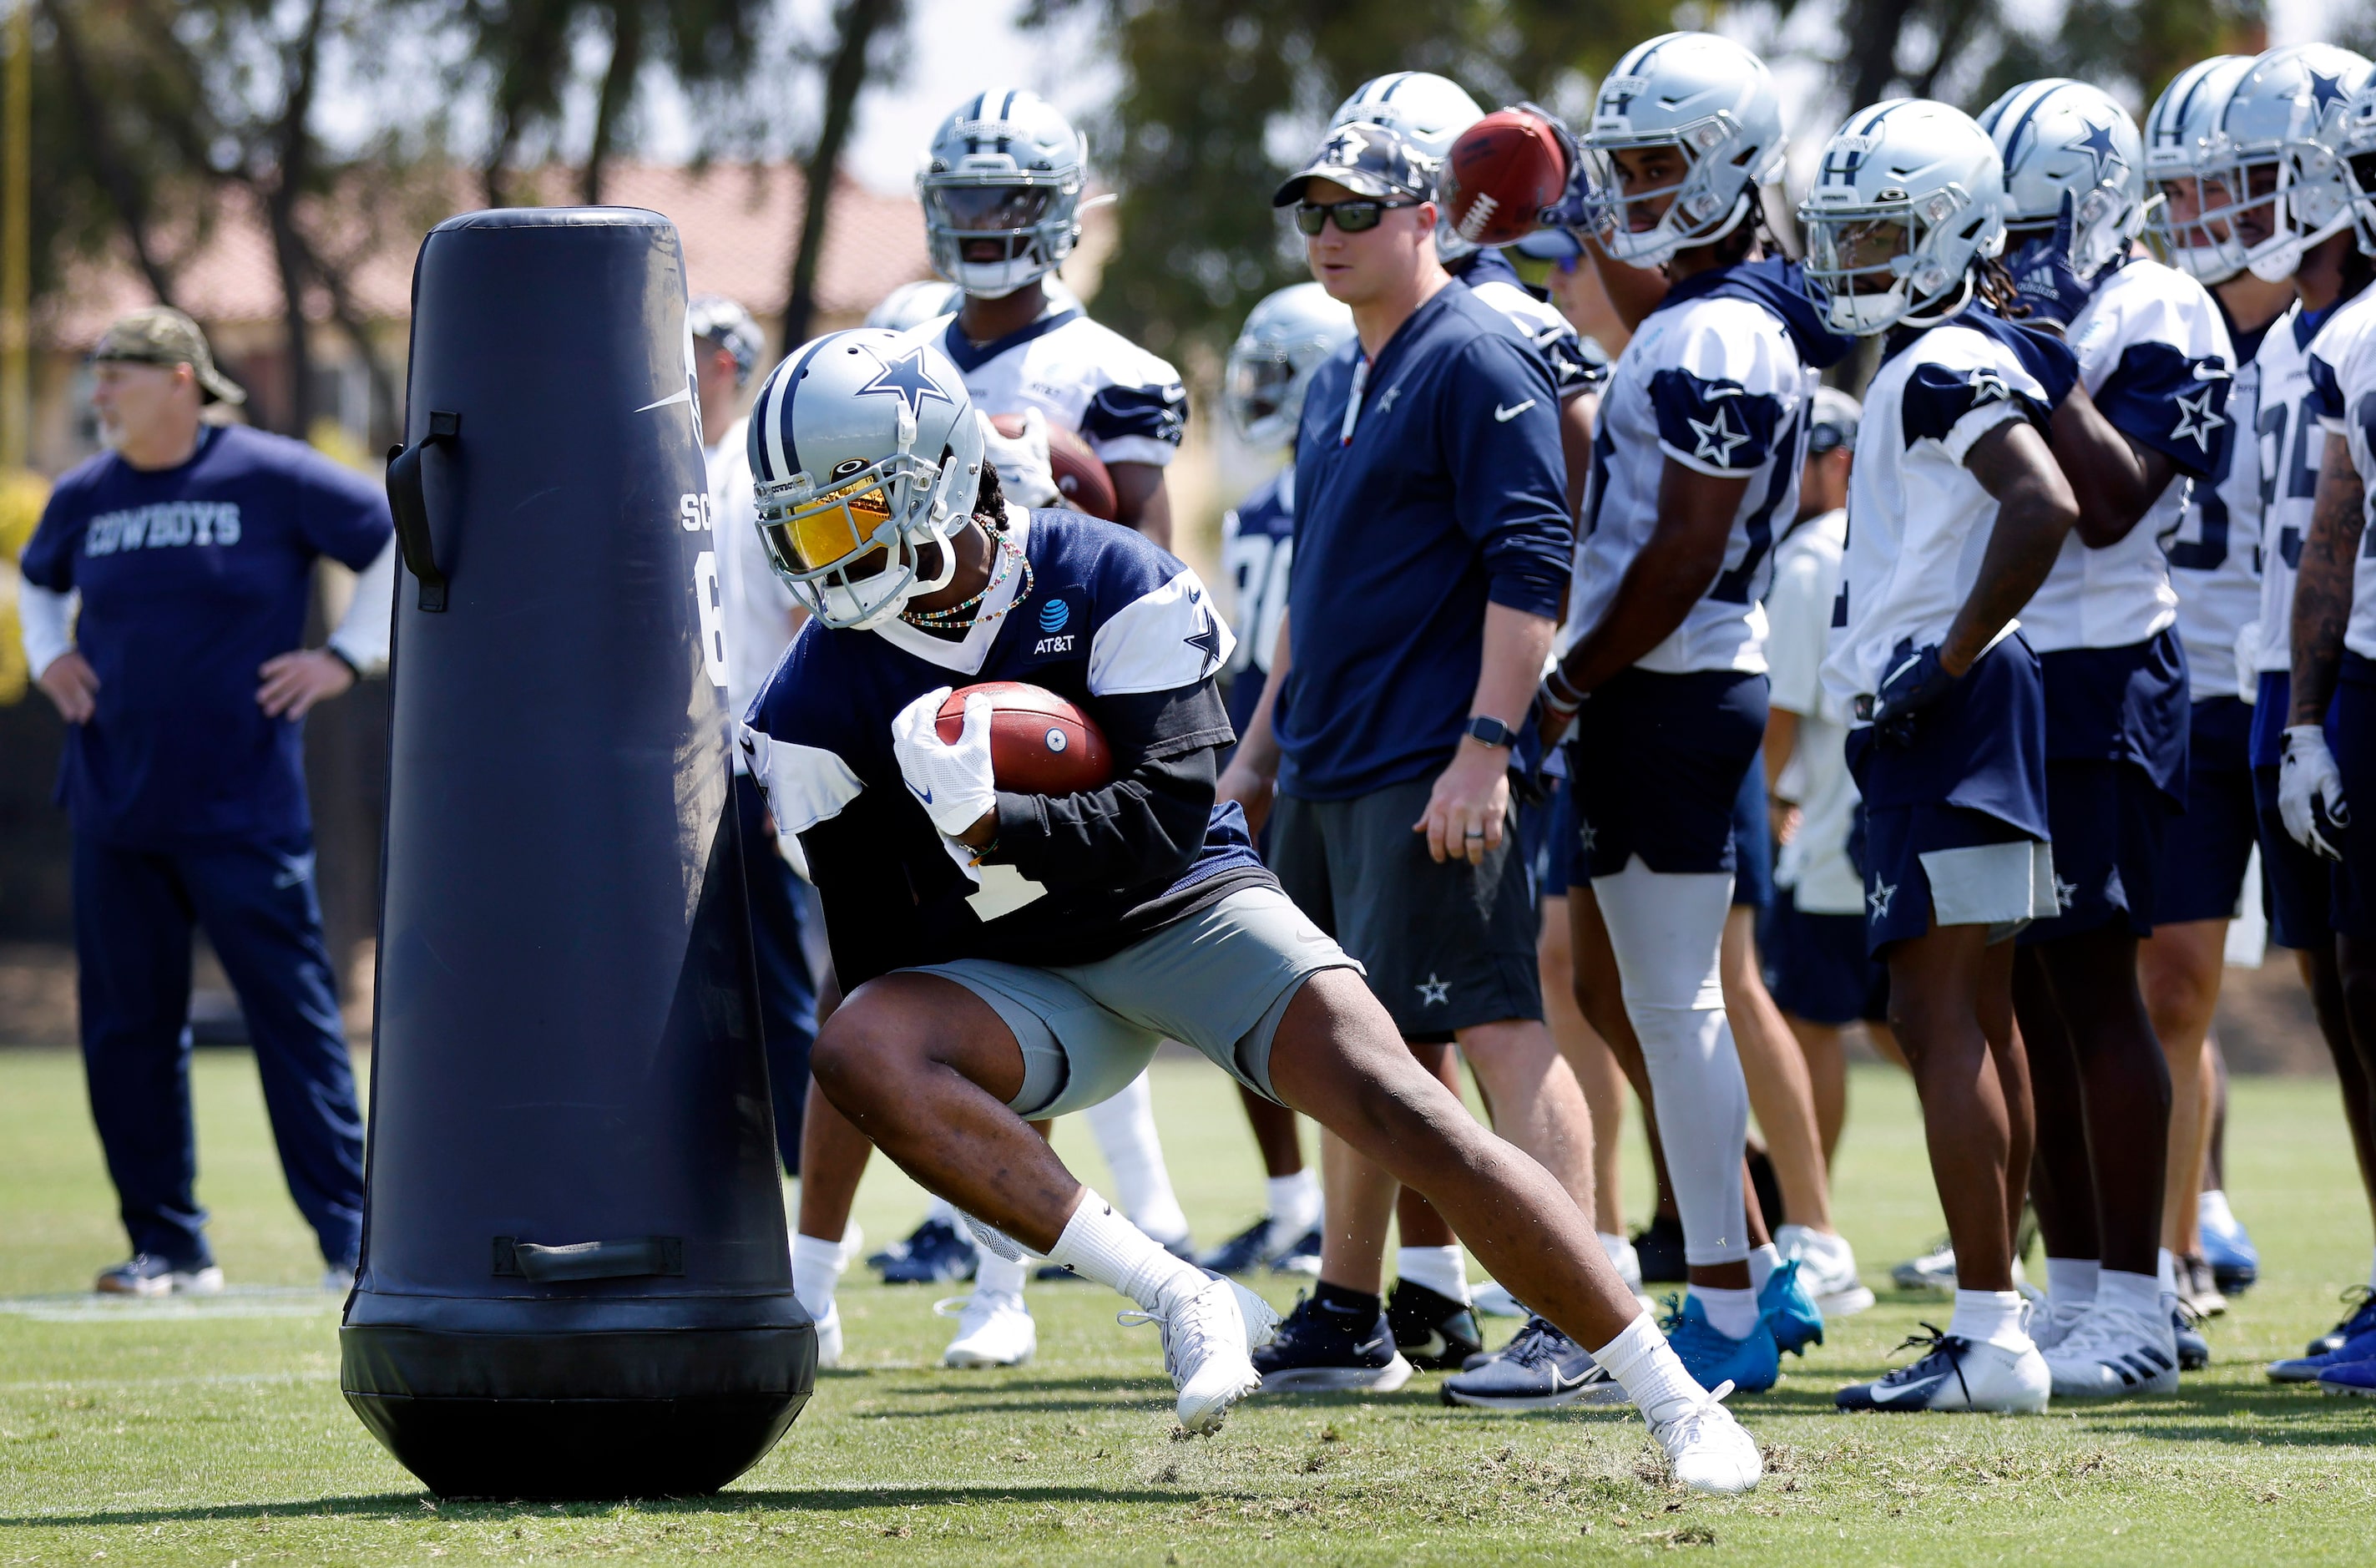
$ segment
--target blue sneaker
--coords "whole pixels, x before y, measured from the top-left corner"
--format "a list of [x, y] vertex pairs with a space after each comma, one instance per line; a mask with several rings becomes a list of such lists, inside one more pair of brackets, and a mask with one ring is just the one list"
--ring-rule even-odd
[[2319, 1376], [2318, 1384], [2322, 1391], [2330, 1394], [2376, 1399], [2376, 1356], [2342, 1363], [2330, 1368]]
[[1758, 1393], [1772, 1389], [1779, 1377], [1779, 1352], [1773, 1331], [1762, 1318], [1748, 1337], [1736, 1339], [1718, 1332], [1706, 1318], [1703, 1302], [1687, 1295], [1681, 1307], [1661, 1324], [1668, 1332], [1671, 1347], [1684, 1366], [1705, 1389], [1729, 1382], [1740, 1393]]
[[1262, 1379], [1261, 1393], [1359, 1390], [1384, 1394], [1398, 1390], [1413, 1376], [1414, 1367], [1397, 1350], [1392, 1327], [1383, 1309], [1369, 1324], [1325, 1307], [1315, 1298], [1306, 1297], [1279, 1325], [1271, 1342], [1253, 1352], [1251, 1364]]
[[2246, 1229], [2233, 1214], [2222, 1193], [2206, 1192], [2199, 1195], [2198, 1224], [2204, 1257], [2211, 1266], [2217, 1288], [2225, 1295], [2241, 1294], [2257, 1279], [2258, 1253]]
[[1804, 1355], [1806, 1346], [1824, 1343], [1825, 1320], [1800, 1279], [1800, 1260], [1793, 1258], [1776, 1267], [1756, 1298], [1762, 1321], [1772, 1336], [1779, 1351]]
[[971, 1238], [945, 1221], [927, 1218], [905, 1241], [875, 1255], [885, 1260], [877, 1265], [886, 1284], [930, 1284], [970, 1279], [976, 1270], [979, 1257]]
[[1527, 1410], [1557, 1408], [1572, 1404], [1613, 1405], [1628, 1401], [1623, 1389], [1582, 1347], [1542, 1318], [1531, 1316], [1503, 1352], [1476, 1358], [1477, 1363], [1443, 1382], [1440, 1395], [1445, 1404], [1503, 1410]]
[[2338, 1367], [2376, 1358], [2376, 1325], [2345, 1340], [2334, 1349], [2311, 1355], [2275, 1361], [2267, 1366], [2267, 1374], [2272, 1381], [2284, 1384], [2305, 1384], [2319, 1381], [2326, 1372]]
[[2376, 1291], [2365, 1287], [2356, 1287], [2344, 1293], [2343, 1300], [2353, 1304], [2353, 1310], [2328, 1333], [2311, 1342], [2305, 1353], [2310, 1358], [2339, 1350], [2346, 1342], [2365, 1334], [2376, 1332]]

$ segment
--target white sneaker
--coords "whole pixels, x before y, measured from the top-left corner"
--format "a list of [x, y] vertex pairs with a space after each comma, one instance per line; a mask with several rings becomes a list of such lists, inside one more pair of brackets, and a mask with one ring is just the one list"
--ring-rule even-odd
[[2016, 1280], [2016, 1288], [2031, 1309], [2028, 1332], [2040, 1352], [2049, 1351], [2063, 1343], [2090, 1310], [2093, 1301], [2057, 1303], [2045, 1292], [2023, 1280]]
[[1514, 1297], [1506, 1288], [1495, 1281], [1489, 1280], [1480, 1286], [1472, 1287], [1470, 1303], [1473, 1311], [1482, 1317], [1513, 1318], [1522, 1319], [1529, 1315], [1527, 1309]]
[[1899, 1289], [1930, 1291], [1947, 1294], [1955, 1290], [1955, 1266], [1953, 1244], [1942, 1237], [1929, 1252], [1897, 1265], [1892, 1272], [1893, 1280]]
[[2097, 1301], [2046, 1356], [2056, 1397], [2099, 1398], [2175, 1394], [2179, 1385], [2179, 1364], [2173, 1327], [2166, 1314], [2151, 1320], [2124, 1308]]
[[1808, 1227], [1785, 1224], [1775, 1232], [1775, 1240], [1782, 1257], [1800, 1262], [1799, 1281], [1826, 1319], [1853, 1315], [1872, 1307], [1876, 1300], [1871, 1290], [1861, 1284], [1852, 1248], [1843, 1236], [1814, 1231]]
[[2054, 1384], [2046, 1360], [2032, 1343], [2017, 1348], [1937, 1334], [1926, 1342], [1918, 1336], [1908, 1343], [1929, 1346], [1919, 1360], [1894, 1370], [1874, 1382], [1841, 1389], [1835, 1398], [1837, 1408], [1848, 1412], [1954, 1411], [2035, 1415], [2045, 1410]]
[[1030, 1360], [1036, 1350], [1036, 1324], [1019, 1293], [977, 1289], [968, 1297], [944, 1299], [934, 1305], [935, 1314], [959, 1318], [959, 1331], [944, 1352], [944, 1365], [956, 1368], [981, 1368], [1022, 1365]]
[[1693, 1491], [1730, 1496], [1755, 1489], [1762, 1476], [1762, 1457], [1755, 1443], [1720, 1401], [1732, 1390], [1732, 1383], [1725, 1382], [1700, 1400], [1668, 1419], [1650, 1423], [1650, 1432], [1668, 1456], [1675, 1481]]
[[1130, 1311], [1117, 1315], [1125, 1326], [1152, 1322], [1161, 1325], [1166, 1368], [1179, 1392], [1175, 1409], [1180, 1425], [1194, 1434], [1218, 1431], [1235, 1403], [1261, 1389], [1263, 1380], [1251, 1362], [1252, 1352], [1271, 1343], [1279, 1323], [1278, 1313], [1258, 1296], [1226, 1277], [1209, 1276], [1207, 1286], [1166, 1313]]
[[821, 1370], [834, 1368], [840, 1364], [845, 1347], [841, 1319], [837, 1301], [828, 1306], [826, 1315], [814, 1323], [818, 1366]]

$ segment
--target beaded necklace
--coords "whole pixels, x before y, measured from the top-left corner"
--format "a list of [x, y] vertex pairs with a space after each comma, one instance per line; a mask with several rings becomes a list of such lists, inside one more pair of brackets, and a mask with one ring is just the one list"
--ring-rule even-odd
[[[924, 630], [968, 630], [976, 624], [992, 624], [1028, 598], [1033, 590], [1035, 576], [1031, 564], [1022, 547], [1003, 531], [992, 535], [1001, 551], [997, 568], [982, 589], [959, 603], [934, 611], [901, 611], [900, 620]], [[1008, 604], [984, 617], [973, 613], [1009, 575], [1018, 562], [1024, 574], [1022, 588]]]

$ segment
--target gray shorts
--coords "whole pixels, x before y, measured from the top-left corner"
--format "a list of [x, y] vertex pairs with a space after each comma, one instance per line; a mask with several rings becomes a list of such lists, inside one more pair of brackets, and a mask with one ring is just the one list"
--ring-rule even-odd
[[1503, 841], [1477, 866], [1459, 857], [1440, 863], [1431, 859], [1424, 836], [1411, 830], [1428, 805], [1434, 781], [1431, 776], [1349, 800], [1315, 802], [1282, 794], [1273, 809], [1267, 858], [1287, 894], [1364, 967], [1370, 985], [1407, 1040], [1450, 1041], [1458, 1028], [1512, 1019], [1543, 1018], [1537, 946], [1539, 921], [1515, 825], [1505, 821]]
[[914, 969], [960, 983], [991, 1005], [1016, 1038], [1026, 1063], [1025, 1083], [1009, 1108], [1034, 1121], [1085, 1109], [1118, 1094], [1144, 1071], [1163, 1039], [1176, 1039], [1196, 1049], [1242, 1085], [1276, 1100], [1268, 1072], [1272, 1042], [1281, 1016], [1307, 977], [1326, 968], [1361, 968], [1274, 886], [1245, 887], [1101, 961], [1042, 968], [972, 957]]

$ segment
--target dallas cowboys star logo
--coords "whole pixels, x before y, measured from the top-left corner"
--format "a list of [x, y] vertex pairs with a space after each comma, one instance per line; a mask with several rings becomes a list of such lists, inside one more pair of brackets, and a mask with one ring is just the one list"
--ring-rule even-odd
[[2086, 132], [2073, 142], [2066, 145], [2065, 150], [2085, 153], [2093, 162], [2093, 180], [2100, 184], [2105, 179], [2109, 168], [2125, 165], [2113, 142], [2112, 127], [2109, 124], [2099, 125], [2083, 116], [2082, 123]]
[[2209, 406], [2213, 397], [2213, 387], [2205, 386], [2192, 397], [2180, 393], [2174, 399], [2180, 412], [2179, 422], [2171, 434], [2171, 439], [2192, 439], [2206, 455], [2212, 433], [2228, 422], [2223, 415], [2212, 410]]
[[1982, 368], [1970, 374], [1967, 383], [1972, 394], [1973, 407], [1992, 401], [2011, 399], [2012, 391], [2009, 386], [1996, 371]]
[[1389, 387], [1380, 396], [1377, 405], [1377, 412], [1382, 415], [1388, 411], [1401, 390], [1399, 384]]
[[1582, 850], [1587, 854], [1593, 852], [1597, 847], [1597, 830], [1591, 824], [1579, 822], [1578, 826], [1579, 845]]
[[868, 383], [856, 389], [856, 396], [889, 394], [900, 398], [912, 416], [920, 416], [922, 403], [930, 399], [952, 404], [954, 400], [931, 376], [924, 364], [923, 352], [920, 348], [897, 361], [885, 364]]
[[1339, 131], [1324, 151], [1324, 161], [1344, 166], [1356, 166], [1370, 145], [1368, 139], [1353, 127], [1348, 126]]
[[1687, 418], [1687, 422], [1696, 437], [1694, 457], [1712, 460], [1720, 466], [1729, 467], [1731, 450], [1748, 441], [1747, 434], [1735, 432], [1729, 425], [1726, 409], [1719, 405], [1712, 421], [1703, 422]]
[[1430, 1006], [1448, 1004], [1449, 982], [1443, 981], [1432, 970], [1426, 980], [1419, 983], [1416, 988], [1420, 992], [1422, 1005]]
[[1874, 919], [1887, 919], [1891, 904], [1897, 890], [1897, 885], [1880, 883], [1877, 879], [1871, 890], [1868, 895], [1868, 902]]
[[2076, 885], [2057, 874], [2054, 879], [2054, 887], [2059, 913], [2067, 913], [2075, 904]]
[[2309, 73], [2311, 100], [2317, 114], [2322, 116], [2330, 106], [2344, 101], [2346, 95], [2340, 84], [2340, 75], [2325, 75], [2313, 70]]
[[1200, 668], [1200, 676], [1221, 659], [1221, 634], [1218, 624], [1209, 614], [1202, 614], [1197, 633], [1183, 639], [1186, 645], [1198, 650], [1203, 657], [1203, 662]]

